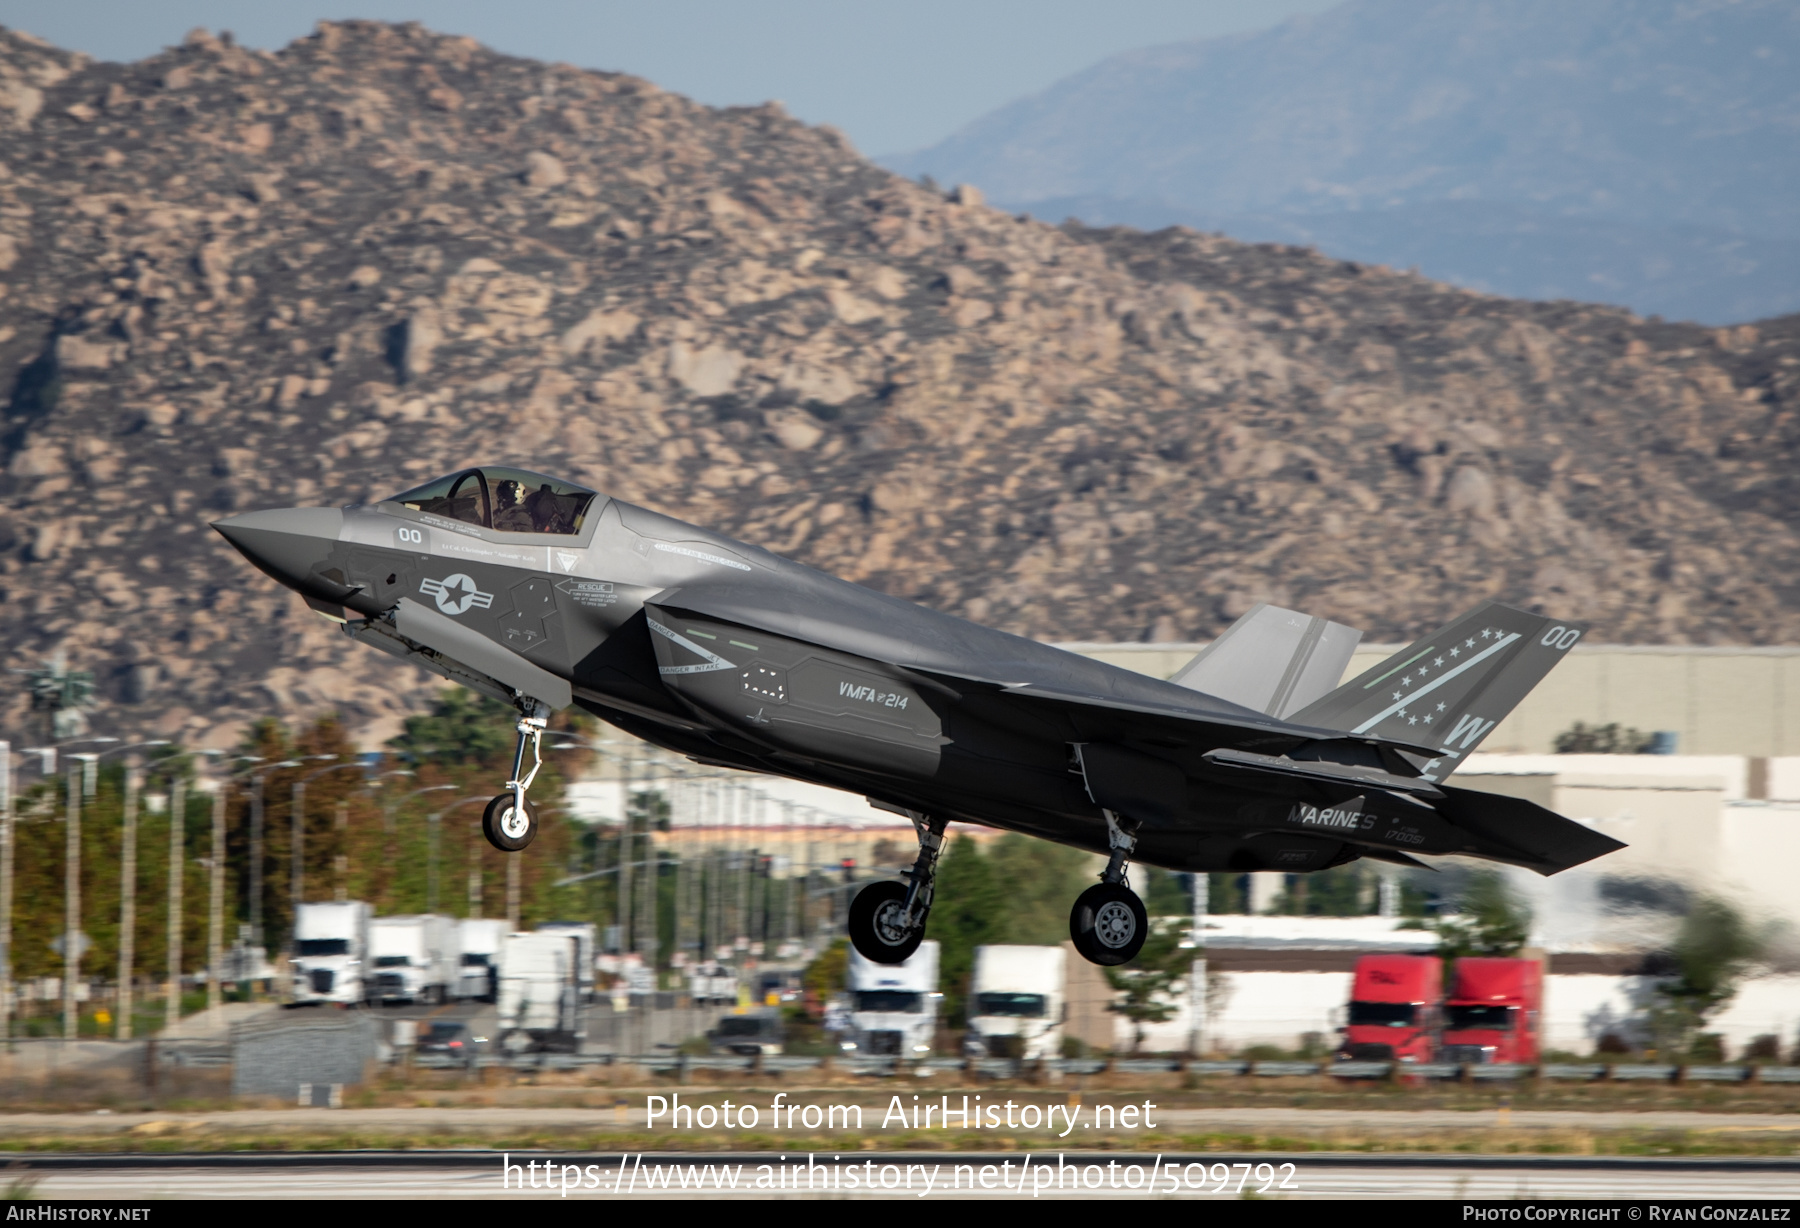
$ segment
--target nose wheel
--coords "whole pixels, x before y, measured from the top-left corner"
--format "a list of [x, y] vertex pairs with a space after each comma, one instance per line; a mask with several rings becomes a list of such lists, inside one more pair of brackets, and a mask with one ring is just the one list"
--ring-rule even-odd
[[[505, 784], [508, 791], [494, 798], [485, 809], [483, 817], [483, 833], [491, 845], [504, 852], [516, 852], [528, 847], [538, 832], [538, 813], [525, 794], [541, 767], [541, 737], [547, 725], [548, 709], [533, 699], [521, 700], [521, 715], [517, 725], [517, 738], [512, 778]], [[525, 771], [525, 756], [528, 746], [533, 757], [529, 772]]]
[[535, 806], [527, 799], [521, 806], [514, 793], [505, 793], [497, 796], [488, 804], [483, 814], [482, 827], [485, 838], [497, 849], [508, 852], [520, 851], [532, 842], [538, 832], [538, 817]]

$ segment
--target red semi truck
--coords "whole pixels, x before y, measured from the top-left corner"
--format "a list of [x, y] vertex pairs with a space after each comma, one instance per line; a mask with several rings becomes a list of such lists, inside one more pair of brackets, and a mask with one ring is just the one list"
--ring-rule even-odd
[[1339, 1060], [1427, 1062], [1433, 1059], [1443, 988], [1443, 962], [1436, 956], [1384, 954], [1360, 956], [1356, 962], [1347, 1019], [1337, 1055]]
[[1446, 1017], [1439, 1060], [1460, 1064], [1533, 1063], [1538, 1061], [1543, 982], [1541, 963], [1529, 959], [1465, 957], [1454, 962], [1452, 988], [1445, 1006]]

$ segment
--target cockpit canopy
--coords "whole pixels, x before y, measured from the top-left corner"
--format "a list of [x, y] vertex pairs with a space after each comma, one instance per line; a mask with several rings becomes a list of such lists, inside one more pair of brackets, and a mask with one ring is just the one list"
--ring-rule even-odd
[[578, 533], [598, 492], [562, 480], [516, 468], [482, 467], [452, 473], [389, 499], [410, 509], [504, 532], [570, 535]]

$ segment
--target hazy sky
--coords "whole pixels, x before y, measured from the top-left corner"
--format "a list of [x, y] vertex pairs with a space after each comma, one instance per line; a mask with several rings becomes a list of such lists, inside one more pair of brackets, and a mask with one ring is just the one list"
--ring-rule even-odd
[[232, 30], [245, 45], [272, 49], [307, 33], [319, 18], [415, 19], [444, 32], [467, 34], [503, 52], [640, 75], [709, 104], [752, 104], [779, 98], [797, 118], [839, 126], [868, 155], [899, 153], [933, 143], [994, 107], [1035, 91], [1106, 56], [1132, 48], [1265, 27], [1294, 14], [1321, 11], [1338, 0], [889, 0], [883, 4], [845, 0], [415, 0], [411, 3], [371, 0], [350, 6], [334, 0], [0, 0], [0, 22], [99, 58], [124, 61], [152, 55], [195, 27]]

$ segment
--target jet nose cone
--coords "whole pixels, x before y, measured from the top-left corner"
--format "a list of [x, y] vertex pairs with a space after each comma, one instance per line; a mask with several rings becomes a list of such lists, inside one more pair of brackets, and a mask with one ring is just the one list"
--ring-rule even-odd
[[287, 587], [302, 587], [318, 563], [326, 559], [338, 539], [343, 520], [342, 511], [332, 508], [292, 508], [248, 512], [213, 522], [211, 526], [257, 567]]

